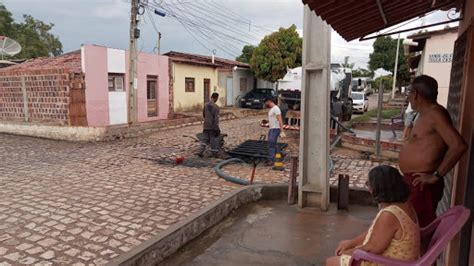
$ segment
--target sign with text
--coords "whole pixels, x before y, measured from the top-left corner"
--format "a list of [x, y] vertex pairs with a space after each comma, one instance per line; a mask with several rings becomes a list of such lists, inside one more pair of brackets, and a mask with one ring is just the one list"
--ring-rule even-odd
[[445, 53], [443, 54], [429, 54], [429, 63], [451, 63], [453, 58], [453, 54], [451, 53]]

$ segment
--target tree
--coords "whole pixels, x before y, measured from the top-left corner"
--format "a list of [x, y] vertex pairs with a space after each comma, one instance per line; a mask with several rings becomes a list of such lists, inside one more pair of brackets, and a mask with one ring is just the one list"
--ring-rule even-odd
[[287, 68], [294, 68], [302, 65], [302, 39], [296, 31], [296, 26], [294, 25], [286, 29], [281, 27], [278, 31], [264, 37], [260, 44], [255, 48], [250, 61], [250, 65], [252, 70], [258, 78], [269, 81], [274, 82], [284, 77], [287, 72]]
[[0, 35], [3, 36], [10, 36], [13, 34], [14, 30], [14, 20], [13, 20], [11, 12], [8, 11], [4, 5], [0, 4]]
[[[388, 36], [389, 37], [381, 37], [377, 38], [373, 45], [374, 52], [370, 54], [369, 67], [370, 70], [373, 71], [379, 68], [383, 68], [394, 73], [396, 52], [397, 44], [397, 40], [392, 38]], [[400, 46], [399, 53], [398, 66], [397, 81], [399, 85], [403, 85], [409, 78], [409, 70], [405, 56], [402, 43], [404, 41], [400, 39]]]
[[0, 4], [0, 35], [3, 35], [13, 39], [20, 43], [22, 50], [18, 55], [14, 56], [14, 58], [21, 58], [25, 59], [46, 56], [57, 56], [62, 54], [62, 45], [58, 37], [50, 33], [55, 24], [50, 23], [45, 23], [42, 21], [36, 19], [29, 15], [23, 15], [24, 21], [20, 23], [15, 23], [10, 13], [5, 6]]
[[344, 59], [344, 63], [342, 63], [342, 67], [347, 68], [353, 69], [355, 64], [353, 63], [349, 63], [349, 56], [346, 56]]
[[352, 71], [353, 77], [369, 77], [373, 76], [373, 73], [370, 71], [366, 69], [362, 68], [357, 68], [359, 69], [356, 69]]
[[242, 54], [236, 58], [236, 62], [237, 61], [244, 63], [250, 63], [251, 58], [253, 54], [254, 50], [256, 47], [253, 45], [245, 45], [242, 50]]

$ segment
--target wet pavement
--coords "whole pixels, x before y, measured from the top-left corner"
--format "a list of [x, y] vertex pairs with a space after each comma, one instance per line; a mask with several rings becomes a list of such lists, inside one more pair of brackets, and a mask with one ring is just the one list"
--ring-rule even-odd
[[228, 266], [237, 265], [323, 265], [326, 258], [333, 255], [337, 245], [341, 240], [353, 238], [368, 228], [377, 211], [375, 207], [358, 206], [354, 205], [350, 206], [348, 211], [337, 211], [335, 205], [331, 205], [330, 211], [322, 212], [316, 209], [299, 209], [295, 206], [289, 206], [283, 201], [261, 201], [240, 208], [233, 214], [184, 247], [169, 259], [159, 265], [169, 266], [176, 265], [224, 265]]

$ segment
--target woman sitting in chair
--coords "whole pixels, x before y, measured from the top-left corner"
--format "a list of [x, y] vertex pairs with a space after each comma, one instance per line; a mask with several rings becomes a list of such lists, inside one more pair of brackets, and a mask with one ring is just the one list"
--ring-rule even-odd
[[[327, 259], [326, 265], [350, 265], [351, 256], [354, 250], [358, 249], [375, 254], [399, 260], [414, 261], [418, 259], [420, 255], [420, 231], [415, 210], [408, 200], [410, 193], [409, 187], [404, 181], [398, 170], [392, 167], [383, 165], [373, 168], [369, 173], [369, 180], [367, 183], [369, 190], [379, 205], [380, 210], [377, 215], [368, 231], [351, 240], [345, 240], [340, 242], [336, 250], [336, 256]], [[369, 262], [364, 262], [363, 265], [374, 265]]]

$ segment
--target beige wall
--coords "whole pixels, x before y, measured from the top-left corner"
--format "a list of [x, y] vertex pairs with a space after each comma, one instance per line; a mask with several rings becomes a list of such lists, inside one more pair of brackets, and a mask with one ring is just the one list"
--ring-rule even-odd
[[[204, 79], [210, 79], [211, 83], [211, 94], [216, 91], [220, 94], [220, 98], [217, 105], [224, 106], [225, 95], [225, 91], [218, 86], [218, 72], [216, 68], [202, 66], [190, 65], [179, 63], [172, 63], [172, 76], [174, 100], [174, 111], [179, 112], [202, 109], [204, 102]], [[195, 92], [185, 92], [185, 78], [195, 78]]]
[[422, 63], [420, 66], [422, 69], [422, 73], [434, 77], [438, 82], [438, 103], [446, 107], [447, 105], [449, 88], [451, 69], [451, 62], [430, 62], [430, 55], [435, 54], [453, 54], [454, 43], [457, 38], [458, 33], [454, 32], [440, 35], [435, 35], [427, 39], [426, 42], [425, 48], [423, 52]]

